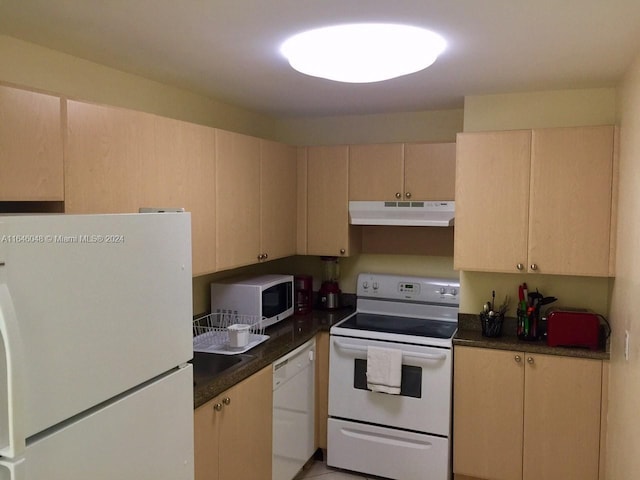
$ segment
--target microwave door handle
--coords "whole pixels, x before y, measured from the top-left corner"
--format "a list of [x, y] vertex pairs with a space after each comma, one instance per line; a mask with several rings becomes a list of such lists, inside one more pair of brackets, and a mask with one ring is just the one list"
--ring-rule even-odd
[[[423, 353], [413, 352], [407, 352], [403, 351], [402, 353], [403, 357], [431, 360], [442, 360], [446, 358], [446, 354], [442, 353], [434, 354]], [[343, 343], [336, 341], [335, 345], [341, 349], [367, 353], [367, 347], [353, 344]]]
[[22, 350], [15, 311], [8, 287], [5, 283], [0, 283], [0, 339], [3, 343], [5, 355], [4, 363], [6, 370], [6, 402], [7, 412], [2, 412], [2, 416], [6, 415], [6, 425], [0, 425], [7, 430], [8, 445], [0, 445], [0, 457], [18, 458], [23, 455], [26, 449], [26, 436], [23, 422], [24, 416], [21, 386], [20, 382], [23, 377], [22, 367], [24, 363], [21, 354]]

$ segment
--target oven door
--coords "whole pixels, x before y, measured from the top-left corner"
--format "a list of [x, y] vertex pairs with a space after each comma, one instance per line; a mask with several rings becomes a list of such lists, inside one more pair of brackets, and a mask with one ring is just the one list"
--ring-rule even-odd
[[[448, 437], [450, 433], [450, 416], [452, 373], [452, 353], [450, 349], [338, 336], [332, 335], [330, 346], [329, 403], [329, 417], [352, 420]], [[399, 349], [403, 352], [401, 393], [397, 395], [368, 391], [366, 383], [367, 346]]]

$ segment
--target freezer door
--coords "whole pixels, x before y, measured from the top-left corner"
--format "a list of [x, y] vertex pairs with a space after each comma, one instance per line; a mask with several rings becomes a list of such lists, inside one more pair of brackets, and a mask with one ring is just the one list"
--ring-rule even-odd
[[[165, 480], [194, 480], [193, 449], [193, 410], [192, 367], [188, 365], [148, 384], [114, 401], [72, 421], [51, 432], [44, 433], [28, 443], [24, 459], [16, 466], [10, 461], [0, 461], [0, 480], [140, 480], [144, 479]], [[46, 408], [46, 399], [42, 400], [42, 408]]]
[[[21, 397], [20, 411], [10, 412], [7, 398], [0, 399], [0, 431], [8, 431], [7, 422], [13, 421], [26, 439], [56, 424], [87, 410], [188, 361], [192, 356], [192, 295], [190, 225], [190, 213], [165, 213], [161, 214], [95, 215], [63, 215], [0, 217], [0, 282], [5, 284], [10, 299], [2, 309], [15, 312], [4, 320], [13, 323], [2, 330], [4, 350], [0, 356], [0, 394], [7, 395], [7, 385], [21, 385], [14, 398]], [[9, 451], [4, 437], [0, 434], [0, 448]], [[8, 379], [7, 375], [16, 375], [17, 364], [21, 369], [20, 378]]]

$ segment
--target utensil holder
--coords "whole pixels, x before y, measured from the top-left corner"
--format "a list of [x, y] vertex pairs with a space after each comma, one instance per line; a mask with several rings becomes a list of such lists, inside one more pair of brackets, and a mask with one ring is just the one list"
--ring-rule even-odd
[[519, 309], [517, 311], [517, 335], [519, 339], [529, 341], [538, 340], [539, 319], [537, 310], [532, 311]]
[[482, 329], [482, 335], [486, 337], [500, 337], [502, 334], [502, 328], [504, 317], [504, 315], [500, 314], [489, 315], [488, 313], [482, 312], [478, 315], [480, 320]]

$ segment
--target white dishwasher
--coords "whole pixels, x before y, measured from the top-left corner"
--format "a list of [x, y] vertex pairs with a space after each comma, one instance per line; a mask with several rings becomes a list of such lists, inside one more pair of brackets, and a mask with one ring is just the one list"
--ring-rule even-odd
[[291, 480], [314, 454], [315, 450], [315, 339], [312, 339], [281, 358], [273, 364], [273, 447], [272, 480]]

